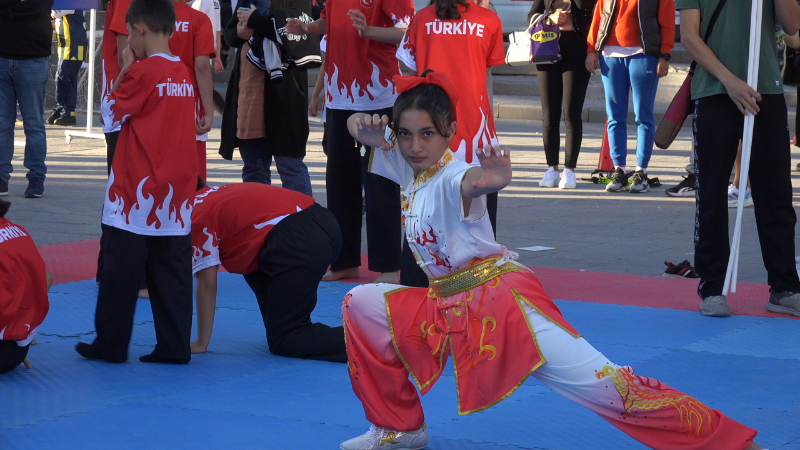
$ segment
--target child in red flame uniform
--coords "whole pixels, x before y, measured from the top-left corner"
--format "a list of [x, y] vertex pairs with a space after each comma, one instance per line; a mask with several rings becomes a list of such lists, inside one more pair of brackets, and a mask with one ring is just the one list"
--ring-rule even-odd
[[[473, 166], [480, 166], [475, 154], [475, 149], [498, 147], [499, 143], [493, 119], [492, 108], [487, 88], [487, 77], [492, 66], [503, 64], [505, 60], [502, 23], [496, 13], [488, 9], [488, 1], [454, 0], [435, 0], [431, 5], [420, 10], [413, 18], [396, 53], [397, 58], [416, 74], [428, 69], [447, 74], [461, 94], [455, 113], [458, 119], [459, 127], [451, 139], [450, 148], [455, 158], [464, 161]], [[401, 283], [421, 287], [427, 287], [427, 279], [416, 264], [409, 248], [404, 246], [402, 277]], [[487, 194], [487, 212], [496, 236], [498, 192]]]
[[388, 130], [389, 118], [356, 114], [348, 122], [351, 135], [374, 147], [371, 170], [407, 187], [408, 202], [403, 211], [407, 237], [418, 261], [430, 276], [430, 288], [412, 288], [398, 285], [372, 284], [356, 287], [346, 295], [343, 306], [350, 379], [372, 425], [370, 432], [341, 444], [343, 450], [396, 449], [423, 449], [428, 440], [421, 403], [414, 384], [425, 394], [439, 378], [450, 354], [453, 358], [461, 415], [487, 409], [507, 397], [531, 375], [557, 392], [590, 409], [638, 441], [656, 449], [761, 449], [751, 442], [757, 432], [734, 421], [689, 396], [651, 378], [635, 375], [633, 369], [616, 365], [595, 349], [566, 321], [532, 272], [512, 260], [516, 257], [495, 241], [485, 213], [485, 195], [507, 186], [511, 180], [511, 162], [508, 150], [501, 154], [499, 149], [477, 154], [481, 167], [473, 167], [454, 158], [447, 146], [458, 128], [452, 113], [458, 97], [445, 75], [433, 72], [424, 77], [397, 77], [395, 81], [401, 93], [394, 107], [395, 121]]
[[360, 111], [389, 116], [397, 93], [391, 77], [399, 74], [399, 66], [395, 56], [396, 48], [414, 12], [412, 0], [328, 0], [319, 20], [308, 25], [296, 19], [288, 22], [286, 28], [291, 34], [327, 34], [326, 57], [324, 63], [326, 89], [327, 165], [326, 175], [327, 207], [336, 217], [342, 231], [343, 244], [342, 251], [323, 280], [332, 280], [358, 277], [361, 263], [362, 185], [366, 204], [368, 263], [370, 270], [382, 273], [376, 281], [398, 282], [401, 263], [401, 242], [391, 237], [401, 235], [399, 211], [400, 199], [398, 186], [367, 171], [369, 153], [359, 144], [355, 143], [346, 130], [347, 119], [354, 113]]
[[48, 291], [53, 279], [28, 232], [23, 228], [6, 219], [5, 215], [10, 206], [9, 202], [0, 200], [0, 266], [0, 374], [10, 372], [24, 361], [31, 345], [35, 342], [34, 337], [38, 327], [44, 320], [49, 310]]
[[206, 352], [210, 340], [215, 314], [218, 268], [222, 264], [228, 272], [242, 274], [255, 294], [263, 319], [270, 351], [281, 356], [341, 362], [347, 361], [342, 327], [333, 327], [311, 322], [310, 315], [317, 303], [317, 288], [321, 278], [341, 248], [341, 239], [337, 222], [330, 212], [316, 203], [313, 198], [298, 192], [260, 183], [241, 183], [202, 189], [196, 196], [192, 217], [193, 271], [197, 278], [197, 341], [191, 343], [193, 353]]
[[123, 67], [110, 95], [103, 103], [107, 116], [122, 127], [110, 175], [101, 222], [108, 226], [103, 250], [104, 268], [101, 274], [95, 321], [97, 336], [92, 344], [79, 343], [75, 349], [84, 357], [119, 363], [127, 360], [139, 282], [135, 275], [145, 271], [155, 326], [157, 343], [153, 353], [139, 358], [144, 362], [188, 363], [190, 359], [190, 339], [192, 312], [190, 217], [197, 176], [195, 136], [195, 94], [192, 79], [180, 59], [170, 53], [169, 40], [175, 25], [175, 8], [170, 0], [134, 0], [127, 11], [128, 47], [123, 50]]

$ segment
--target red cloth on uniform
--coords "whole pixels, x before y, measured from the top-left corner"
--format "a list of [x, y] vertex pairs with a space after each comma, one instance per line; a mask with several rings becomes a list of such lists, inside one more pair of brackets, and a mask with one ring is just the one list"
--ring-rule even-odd
[[367, 110], [385, 108], [393, 105], [396, 94], [391, 78], [399, 73], [399, 65], [395, 55], [396, 45], [377, 41], [360, 37], [346, 14], [351, 8], [365, 13], [367, 25], [381, 27], [406, 26], [414, 14], [414, 6], [412, 0], [328, 0], [320, 17], [327, 20], [327, 33], [328, 39], [324, 64], [326, 87], [326, 108], [352, 110]]
[[193, 273], [211, 266], [222, 265], [231, 273], [248, 274], [258, 271], [258, 258], [269, 233], [276, 224], [289, 215], [312, 206], [316, 202], [313, 198], [294, 191], [259, 183], [239, 183], [219, 187], [205, 188], [198, 192], [193, 209], [191, 233], [193, 250]]
[[124, 76], [118, 89], [111, 94], [102, 106], [114, 124], [122, 123], [122, 125], [106, 193], [102, 223], [138, 234], [160, 236], [189, 234], [191, 206], [197, 184], [197, 148], [195, 143], [194, 90], [185, 67], [178, 58], [159, 54], [135, 62]]
[[458, 6], [461, 15], [460, 19], [439, 21], [434, 5], [423, 8], [413, 18], [397, 52], [398, 58], [419, 75], [428, 69], [445, 73], [458, 91], [459, 97], [455, 110], [458, 118], [457, 130], [450, 143], [450, 149], [460, 159], [472, 164], [475, 148], [491, 147], [493, 142], [497, 145], [497, 136], [487, 90], [487, 68], [504, 63], [505, 54], [504, 50], [502, 25], [496, 13], [470, 2], [468, 11], [462, 4]]
[[108, 28], [115, 33], [127, 36], [128, 32], [126, 26], [126, 21], [125, 17], [128, 9], [133, 0], [110, 0], [115, 2], [114, 13], [109, 27]]
[[0, 218], [0, 277], [0, 340], [22, 341], [27, 339], [44, 320], [49, 310], [45, 264], [32, 239], [24, 228], [4, 218]]

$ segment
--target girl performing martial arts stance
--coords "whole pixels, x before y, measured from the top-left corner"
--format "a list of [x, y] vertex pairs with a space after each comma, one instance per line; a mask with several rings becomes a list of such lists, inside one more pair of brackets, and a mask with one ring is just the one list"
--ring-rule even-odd
[[641, 443], [656, 449], [762, 449], [751, 441], [758, 433], [657, 380], [635, 374], [633, 368], [615, 365], [593, 347], [565, 320], [532, 272], [515, 262], [505, 247], [495, 242], [485, 209], [485, 194], [505, 188], [511, 180], [510, 151], [478, 153], [480, 168], [455, 159], [448, 145], [457, 127], [453, 106], [457, 100], [454, 88], [444, 74], [426, 71], [422, 77], [395, 77], [399, 95], [395, 103], [391, 129], [387, 117], [354, 114], [348, 121], [349, 132], [362, 143], [373, 147], [370, 170], [406, 187], [402, 211], [407, 238], [417, 261], [430, 278], [430, 289], [387, 284], [370, 284], [354, 288], [345, 297], [342, 308], [345, 329], [349, 372], [353, 388], [364, 407], [367, 420], [373, 424], [368, 433], [343, 443], [341, 449], [423, 449], [428, 440], [421, 403], [414, 384], [424, 395], [439, 378], [450, 354], [454, 360], [459, 414], [466, 414], [487, 409], [510, 395], [531, 375], [564, 396], [588, 408]]

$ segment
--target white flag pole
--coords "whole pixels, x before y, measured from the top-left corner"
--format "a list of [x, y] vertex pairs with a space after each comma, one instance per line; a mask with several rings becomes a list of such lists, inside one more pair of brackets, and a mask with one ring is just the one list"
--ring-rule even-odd
[[[739, 200], [737, 204], [737, 212], [731, 246], [731, 250], [725, 279], [723, 287], [723, 295], [727, 295], [730, 287], [730, 292], [736, 292], [738, 261], [740, 251], [741, 227], [744, 203], [743, 199], [746, 195], [749, 167], [752, 145], [753, 132], [755, 116], [748, 112], [744, 119], [744, 127], [742, 141], [742, 150], [741, 165], [739, 177]], [[752, 0], [748, 64], [747, 83], [752, 89], [757, 90], [761, 39], [763, 4], [762, 0]]]

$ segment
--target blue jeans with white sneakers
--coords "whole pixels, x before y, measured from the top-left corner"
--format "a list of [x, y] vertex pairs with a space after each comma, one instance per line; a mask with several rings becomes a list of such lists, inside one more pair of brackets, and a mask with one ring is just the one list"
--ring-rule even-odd
[[655, 128], [654, 113], [654, 104], [658, 83], [657, 69], [658, 58], [652, 55], [638, 54], [627, 57], [599, 57], [602, 79], [604, 85], [608, 123], [608, 135], [610, 154], [615, 166], [625, 166], [627, 155], [627, 123], [629, 92], [632, 92], [635, 117], [637, 128], [637, 165], [646, 169], [652, 153]]

